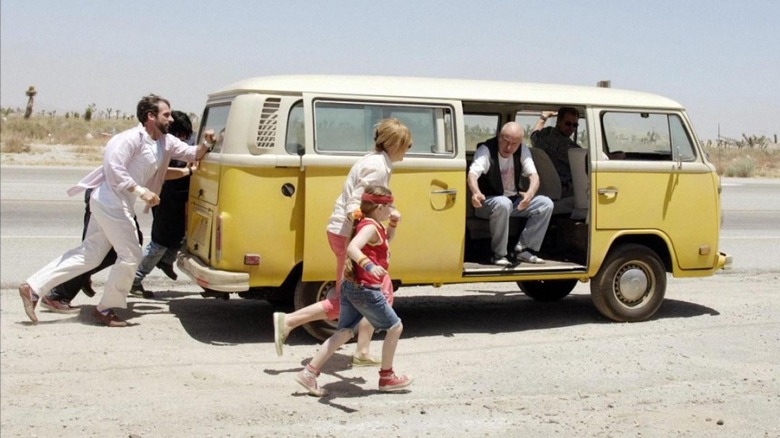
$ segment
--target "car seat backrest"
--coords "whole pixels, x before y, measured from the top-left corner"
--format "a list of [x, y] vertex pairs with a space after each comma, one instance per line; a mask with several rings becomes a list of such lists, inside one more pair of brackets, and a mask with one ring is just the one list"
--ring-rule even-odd
[[538, 148], [530, 147], [529, 149], [540, 179], [540, 187], [537, 194], [549, 197], [551, 200], [556, 201], [561, 199], [562, 189], [560, 178], [551, 160], [545, 151]]

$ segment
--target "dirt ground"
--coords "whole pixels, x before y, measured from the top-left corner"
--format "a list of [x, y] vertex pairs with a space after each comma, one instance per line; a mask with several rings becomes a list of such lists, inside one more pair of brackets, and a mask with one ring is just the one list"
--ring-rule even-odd
[[[653, 320], [634, 324], [611, 323], [599, 316], [590, 301], [588, 285], [579, 284], [572, 295], [557, 303], [541, 304], [524, 297], [513, 283], [460, 285], [441, 288], [400, 288], [395, 306], [405, 325], [394, 368], [416, 377], [408, 392], [386, 394], [377, 392], [377, 368], [350, 368], [351, 344], [341, 349], [325, 367], [320, 382], [330, 394], [324, 398], [308, 397], [292, 379], [319, 345], [300, 328], [291, 335], [282, 358], [274, 354], [271, 314], [276, 309], [264, 301], [235, 298], [227, 301], [202, 298], [190, 282], [156, 278], [146, 287], [157, 292], [156, 299], [130, 298], [126, 316], [136, 325], [115, 330], [94, 325], [89, 314], [99, 299], [80, 295], [74, 303], [83, 305], [81, 315], [59, 315], [39, 311], [40, 324], [29, 325], [16, 289], [4, 289], [0, 295], [0, 362], [2, 366], [0, 432], [3, 437], [268, 437], [340, 436], [411, 437], [535, 436], [654, 437], [780, 437], [780, 326], [779, 273], [739, 274], [727, 271], [706, 279], [670, 279], [666, 301]], [[381, 336], [372, 342], [372, 351], [380, 352]]]

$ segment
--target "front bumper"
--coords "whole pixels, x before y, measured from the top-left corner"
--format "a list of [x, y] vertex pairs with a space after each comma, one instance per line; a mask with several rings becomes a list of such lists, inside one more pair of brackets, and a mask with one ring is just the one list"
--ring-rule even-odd
[[186, 253], [180, 253], [177, 260], [177, 265], [180, 270], [184, 272], [200, 286], [205, 289], [222, 292], [241, 292], [249, 290], [249, 274], [244, 272], [235, 272], [216, 270], [205, 265], [199, 258]]

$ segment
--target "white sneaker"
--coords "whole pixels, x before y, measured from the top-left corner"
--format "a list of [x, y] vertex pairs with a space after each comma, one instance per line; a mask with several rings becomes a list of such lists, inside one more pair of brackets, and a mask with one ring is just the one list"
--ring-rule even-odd
[[517, 259], [522, 262], [536, 264], [544, 264], [545, 260], [533, 254], [528, 251], [523, 251], [517, 255]]
[[491, 258], [491, 262], [493, 265], [502, 266], [510, 266], [511, 262], [505, 257], [503, 257], [494, 256]]

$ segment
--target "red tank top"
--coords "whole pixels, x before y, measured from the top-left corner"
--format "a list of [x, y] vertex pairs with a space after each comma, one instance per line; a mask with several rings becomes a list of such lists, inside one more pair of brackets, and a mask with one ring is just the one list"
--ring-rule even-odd
[[[383, 225], [369, 218], [364, 218], [358, 224], [356, 230], [356, 235], [363, 228], [367, 226], [375, 227], [379, 235], [381, 242], [375, 245], [368, 243], [362, 248], [362, 252], [375, 264], [381, 266], [386, 270], [389, 268], [389, 250], [387, 242], [386, 230]], [[378, 285], [382, 283], [382, 279], [373, 276], [355, 263], [355, 271], [356, 281], [362, 285]]]

